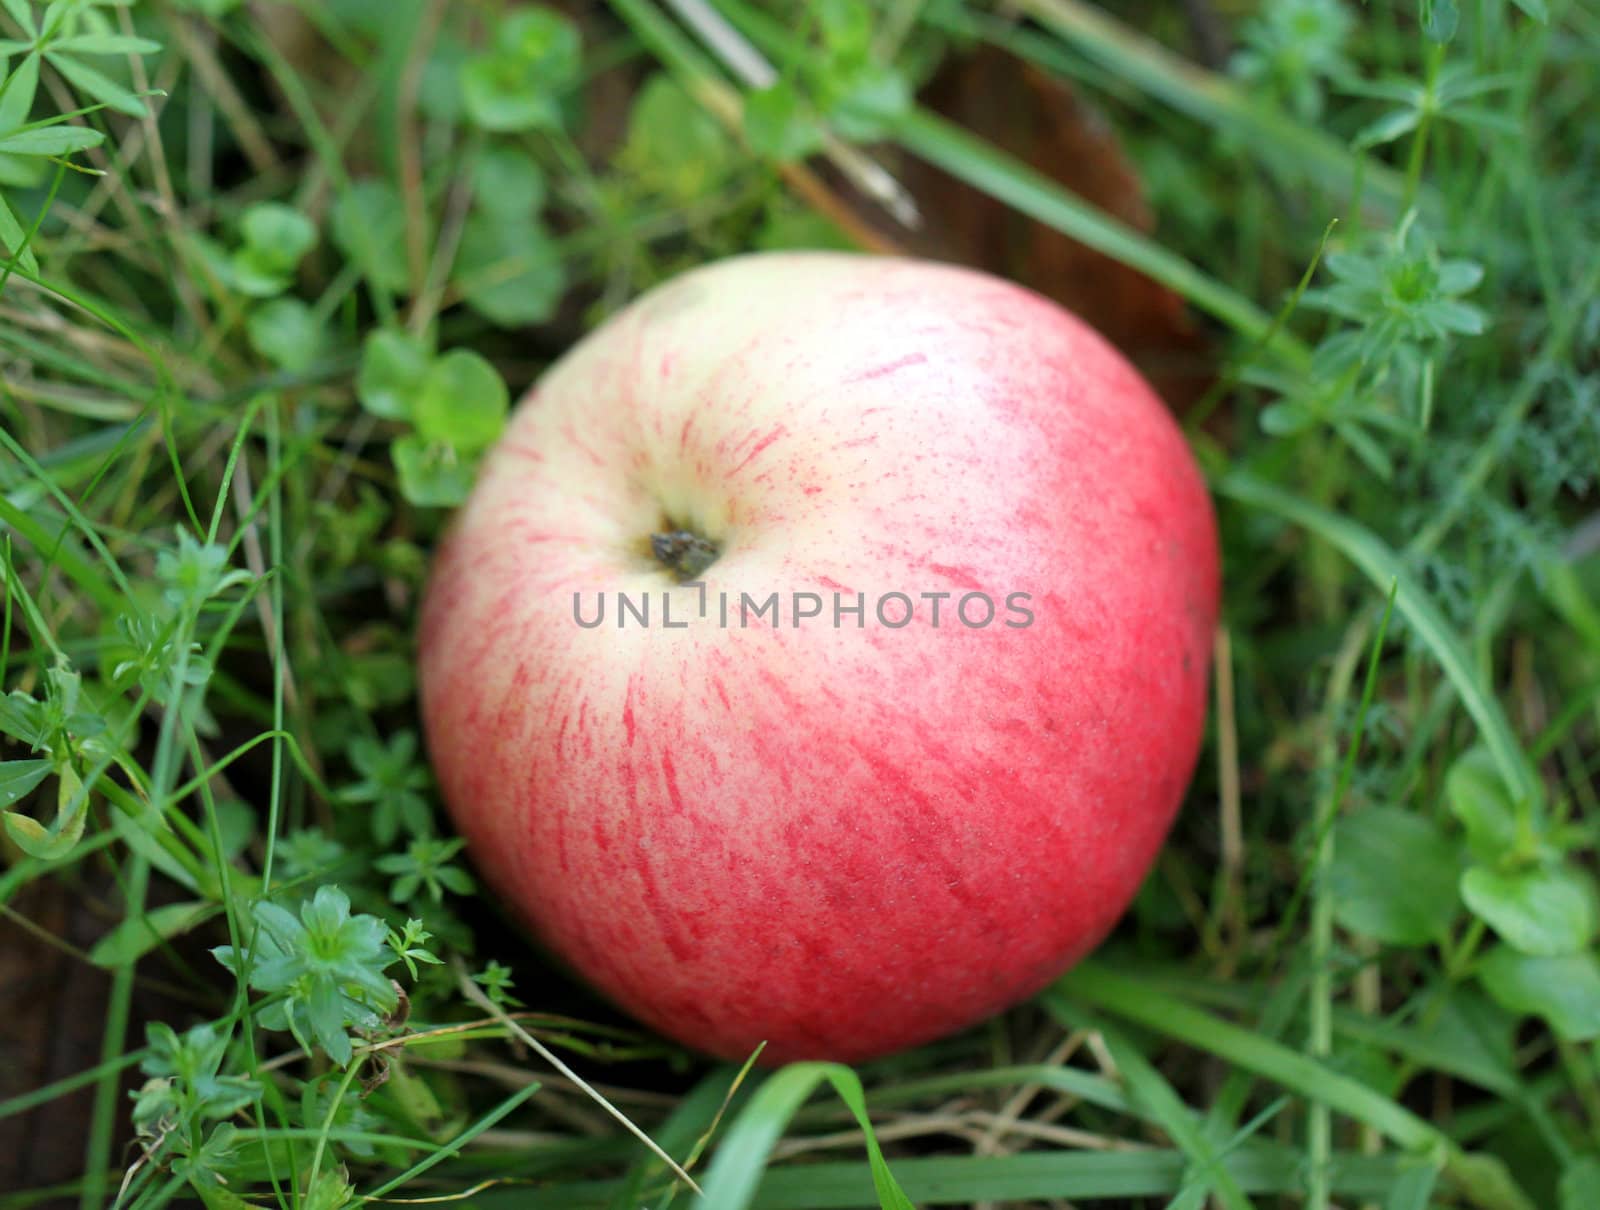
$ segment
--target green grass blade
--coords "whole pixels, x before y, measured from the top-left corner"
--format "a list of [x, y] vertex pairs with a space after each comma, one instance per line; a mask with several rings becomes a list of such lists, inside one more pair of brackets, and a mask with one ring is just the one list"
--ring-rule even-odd
[[1401, 174], [1382, 164], [1363, 164], [1342, 141], [1253, 100], [1230, 81], [1187, 60], [1110, 16], [1105, 9], [1073, 0], [1018, 0], [1018, 7], [1081, 54], [1132, 87], [1203, 123], [1239, 137], [1250, 150], [1271, 150], [1273, 162], [1294, 163], [1324, 191], [1351, 194], [1363, 182], [1365, 195], [1386, 216], [1398, 215], [1404, 205], [1405, 182]]
[[1214, 484], [1220, 495], [1274, 514], [1309, 530], [1335, 546], [1384, 592], [1395, 587], [1395, 605], [1435, 656], [1478, 728], [1504, 779], [1524, 805], [1534, 809], [1543, 802], [1543, 788], [1498, 700], [1476, 675], [1468, 648], [1397, 556], [1376, 534], [1358, 523], [1247, 474], [1234, 471]]
[[119, 1073], [143, 1060], [149, 1052], [141, 1048], [120, 1055], [109, 1061], [14, 1097], [0, 1103], [0, 1120], [22, 1113], [97, 1082], [108, 1075]]
[[1432, 1165], [1418, 1165], [1403, 1172], [1397, 1179], [1384, 1204], [1384, 1210], [1428, 1210], [1431, 1198], [1439, 1179], [1439, 1169]]
[[1372, 1127], [1408, 1152], [1439, 1156], [1456, 1189], [1472, 1204], [1486, 1210], [1533, 1210], [1533, 1204], [1494, 1158], [1463, 1153], [1443, 1133], [1399, 1103], [1309, 1057], [1163, 994], [1148, 983], [1090, 962], [1077, 967], [1045, 993], [1045, 1000], [1063, 997], [1104, 1010], [1212, 1054]]
[[[0, 524], [8, 527], [31, 546], [40, 556], [48, 558], [103, 610], [112, 615], [121, 608], [122, 601], [110, 582], [98, 572], [94, 564], [80, 555], [73, 545], [64, 540], [64, 531], [53, 534], [41, 523], [0, 495]], [[104, 556], [107, 568], [115, 578], [121, 578], [121, 572], [108, 552]], [[103, 552], [98, 536], [94, 535], [90, 543]], [[86, 533], [94, 534], [86, 521], [81, 521]]]
[[696, 1204], [703, 1210], [743, 1210], [751, 1205], [773, 1149], [802, 1105], [824, 1082], [830, 1084], [855, 1117], [865, 1135], [873, 1184], [881, 1210], [914, 1210], [884, 1161], [867, 1112], [864, 1091], [857, 1075], [846, 1066], [828, 1063], [797, 1063], [781, 1069], [765, 1081], [730, 1126], [716, 1152]]
[[1046, 1007], [1073, 1028], [1097, 1027], [1133, 1101], [1144, 1106], [1155, 1121], [1191, 1163], [1173, 1205], [1202, 1206], [1211, 1192], [1226, 1210], [1253, 1210], [1251, 1201], [1222, 1162], [1222, 1157], [1206, 1135], [1197, 1116], [1141, 1052], [1121, 1031], [1090, 1019], [1057, 999], [1047, 1001]]
[[1308, 356], [1303, 346], [1289, 334], [1274, 327], [1272, 316], [1244, 297], [1139, 232], [1100, 211], [1035, 170], [940, 117], [918, 109], [897, 126], [896, 139], [906, 149], [993, 198], [1130, 267], [1139, 270], [1229, 326], [1247, 340], [1262, 342], [1292, 364], [1303, 364]]
[[[1375, 1018], [1353, 1010], [1334, 1008], [1333, 1023], [1335, 1034], [1359, 1045], [1386, 1051], [1408, 1062], [1449, 1073], [1505, 1098], [1524, 1099], [1528, 1091], [1509, 1068], [1491, 1062], [1478, 1055], [1461, 1051], [1425, 1028]], [[1270, 1002], [1270, 996], [1248, 986], [1224, 984], [1154, 969], [1140, 972], [1141, 980], [1185, 1001], [1257, 1016]]]
[[[984, 1200], [1010, 1206], [1046, 1199], [1102, 1199], [1171, 1198], [1183, 1187], [1189, 1166], [1187, 1157], [1178, 1151], [1153, 1149], [1118, 1152], [1038, 1151], [999, 1157], [941, 1157], [898, 1160], [896, 1170], [908, 1195], [919, 1206], [967, 1206]], [[822, 1210], [872, 1206], [872, 1191], [866, 1166], [824, 1163], [770, 1172], [753, 1204], [754, 1210]], [[1233, 1152], [1222, 1161], [1228, 1173], [1246, 1192], [1257, 1195], [1290, 1194], [1298, 1189], [1300, 1156], [1289, 1149], [1255, 1147]], [[1399, 1162], [1392, 1158], [1345, 1154], [1338, 1156], [1334, 1168], [1335, 1187], [1350, 1200], [1382, 1197], [1394, 1179]]]
[[393, 1191], [404, 1187], [407, 1183], [439, 1164], [457, 1155], [469, 1143], [502, 1120], [537, 1092], [541, 1086], [534, 1082], [517, 1090], [472, 1125], [393, 1178], [363, 1196], [367, 1200], [381, 1198]]
[[[1166, 1148], [1104, 1152], [1045, 1150], [1002, 1156], [945, 1156], [898, 1159], [895, 1170], [903, 1189], [917, 1207], [964, 1206], [985, 1201], [1014, 1205], [1053, 1199], [1127, 1199], [1171, 1197], [1182, 1187], [1188, 1165], [1185, 1155]], [[752, 1210], [869, 1210], [879, 1204], [870, 1164], [827, 1161], [768, 1170], [751, 1202]], [[488, 1189], [472, 1197], [473, 1205], [483, 1210], [607, 1210], [622, 1186], [613, 1180]], [[1257, 1195], [1293, 1194], [1302, 1186], [1301, 1156], [1289, 1148], [1256, 1145], [1231, 1152], [1222, 1162], [1245, 1191]], [[1332, 1168], [1333, 1187], [1339, 1195], [1353, 1202], [1382, 1200], [1408, 1168], [1408, 1161], [1395, 1156], [1369, 1156], [1345, 1152], [1335, 1155]]]

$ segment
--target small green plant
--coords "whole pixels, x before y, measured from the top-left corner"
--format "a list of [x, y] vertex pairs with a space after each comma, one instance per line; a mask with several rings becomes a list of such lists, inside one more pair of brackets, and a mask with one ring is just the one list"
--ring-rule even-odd
[[249, 987], [272, 998], [256, 1015], [265, 1028], [287, 1030], [308, 1053], [315, 1042], [340, 1067], [349, 1063], [353, 1053], [351, 1029], [371, 1033], [399, 1006], [399, 990], [382, 972], [400, 957], [389, 944], [387, 926], [375, 916], [351, 913], [349, 898], [338, 887], [323, 885], [297, 915], [270, 900], [257, 903], [253, 911], [254, 941], [241, 949], [226, 945], [213, 951], [217, 960], [248, 983]]
[[826, 129], [848, 139], [865, 141], [882, 137], [911, 109], [911, 82], [906, 73], [883, 59], [874, 46], [875, 13], [863, 0], [827, 0], [814, 8], [815, 24], [820, 37], [820, 54], [807, 59], [799, 71], [751, 94], [744, 111], [744, 132], [753, 150], [777, 161], [801, 159], [820, 148]]
[[1240, 79], [1282, 97], [1300, 119], [1315, 120], [1323, 113], [1327, 81], [1346, 76], [1352, 69], [1345, 52], [1354, 24], [1353, 13], [1341, 0], [1288, 0], [1268, 6], [1245, 23], [1242, 32], [1244, 46], [1234, 57], [1230, 68]]
[[540, 6], [504, 12], [496, 25], [491, 48], [468, 61], [461, 74], [462, 92], [470, 119], [485, 130], [510, 132], [562, 126], [561, 104], [564, 92], [575, 83], [581, 70], [582, 50], [577, 26], [551, 9]]
[[[7, 986], [0, 1131], [48, 1106], [51, 1126], [0, 1152], [0, 1206], [323, 1210], [389, 1201], [683, 1207], [701, 1182], [707, 1205], [1104, 1204], [1592, 1210], [1600, 1201], [1600, 792], [1600, 538], [1600, 198], [1593, 186], [1600, 40], [1589, 8], [1540, 0], [1293, 1], [1234, 5], [738, 0], [561, 5], [372, 0], [250, 6], [235, 0], [0, 0], [0, 972], [27, 969], [30, 988], [90, 988], [70, 1004]], [[1191, 311], [1197, 341], [1152, 354], [1217, 374], [1204, 405], [1181, 415], [1214, 486], [1229, 570], [1210, 738], [1160, 868], [1104, 949], [1022, 1011], [880, 1064], [742, 1072], [680, 1052], [615, 1015], [509, 929], [440, 808], [417, 725], [414, 632], [431, 554], [524, 390], [602, 317], [677, 270], [755, 248], [853, 247], [843, 228], [911, 248], [949, 222], [978, 235], [1055, 230], [1149, 276]], [[938, 112], [917, 84], [981, 51], [1012, 63], [1041, 97], [1069, 88], [1127, 150], [1138, 229], [1083, 201], [1077, 162], [1030, 166]], [[1003, 114], [1018, 147], [1052, 146], [1059, 113]], [[882, 199], [911, 182], [926, 228], [915, 235]], [[964, 184], [960, 203], [911, 167], [920, 158]], [[1197, 31], [1238, 50], [1212, 71]], [[92, 1020], [93, 1055], [64, 1026]]]
[[483, 356], [461, 349], [435, 357], [418, 342], [400, 333], [379, 331], [370, 336], [364, 348], [358, 386], [362, 405], [375, 415], [409, 424], [411, 430], [394, 441], [392, 454], [403, 494], [415, 505], [446, 508], [464, 502], [480, 457], [500, 434], [509, 406], [508, 388], [497, 370]]
[[[21, 37], [0, 39], [0, 67], [20, 55], [15, 67], [0, 74], [0, 186], [34, 186], [46, 175], [46, 164], [54, 159], [65, 168], [68, 156], [103, 144], [103, 132], [70, 122], [64, 113], [32, 120], [44, 65], [56, 71], [84, 100], [87, 112], [102, 107], [141, 118], [147, 112], [144, 101], [93, 64], [112, 56], [148, 55], [161, 49], [155, 41], [111, 32], [103, 9], [113, 6], [116, 0], [54, 0], [38, 12], [28, 0], [8, 0], [6, 11]], [[0, 193], [0, 248], [30, 273], [38, 272], [36, 254], [30, 249], [29, 226]]]
[[404, 853], [388, 855], [377, 860], [376, 869], [395, 876], [389, 892], [391, 900], [398, 904], [407, 904], [423, 893], [436, 905], [442, 903], [446, 891], [459, 895], [470, 895], [475, 887], [473, 881], [462, 869], [450, 863], [466, 845], [464, 839], [445, 840], [424, 836], [411, 840]]
[[135, 1095], [132, 1118], [145, 1146], [147, 1159], [172, 1165], [177, 1174], [202, 1185], [222, 1182], [218, 1166], [232, 1157], [235, 1128], [226, 1121], [255, 1104], [263, 1094], [260, 1083], [246, 1077], [221, 1073], [230, 1048], [230, 1032], [213, 1024], [195, 1025], [180, 1035], [163, 1023], [154, 1023], [148, 1028], [148, 1054], [139, 1067], [148, 1078]]
[[1362, 246], [1329, 252], [1324, 261], [1331, 285], [1303, 293], [1301, 306], [1330, 314], [1346, 326], [1329, 334], [1315, 349], [1308, 375], [1260, 372], [1255, 379], [1280, 391], [1284, 397], [1263, 409], [1260, 421], [1267, 432], [1281, 436], [1298, 434], [1327, 425], [1376, 473], [1389, 477], [1394, 463], [1385, 442], [1415, 444], [1427, 434], [1432, 422], [1432, 389], [1442, 352], [1449, 338], [1481, 334], [1488, 322], [1483, 311], [1463, 299], [1483, 281], [1483, 266], [1465, 259], [1442, 259], [1412, 210], [1393, 233], [1369, 237]]
[[229, 261], [232, 283], [243, 293], [258, 298], [273, 298], [290, 289], [297, 266], [317, 243], [317, 228], [304, 214], [282, 203], [264, 202], [255, 205], [245, 212], [240, 224], [240, 244]]
[[348, 760], [359, 778], [343, 788], [341, 798], [345, 803], [366, 805], [370, 810], [370, 826], [373, 837], [380, 845], [389, 846], [402, 834], [416, 836], [427, 834], [432, 828], [431, 806], [424, 794], [432, 780], [420, 762], [415, 732], [401, 730], [384, 743], [365, 737], [355, 737], [347, 747]]

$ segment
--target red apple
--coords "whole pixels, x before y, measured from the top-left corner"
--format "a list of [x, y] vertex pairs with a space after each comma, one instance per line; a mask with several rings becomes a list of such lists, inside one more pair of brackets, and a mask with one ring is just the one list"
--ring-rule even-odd
[[957, 1031], [1037, 991], [1102, 939], [1133, 896], [1177, 810], [1201, 743], [1219, 576], [1215, 521], [1202, 479], [1177, 427], [1141, 377], [1089, 327], [1037, 295], [980, 273], [930, 263], [832, 254], [760, 254], [712, 264], [649, 292], [572, 349], [518, 408], [438, 554], [420, 625], [422, 712], [442, 794], [493, 891], [555, 952], [632, 1015], [693, 1048], [736, 1060], [765, 1040], [765, 1061], [866, 1059]]

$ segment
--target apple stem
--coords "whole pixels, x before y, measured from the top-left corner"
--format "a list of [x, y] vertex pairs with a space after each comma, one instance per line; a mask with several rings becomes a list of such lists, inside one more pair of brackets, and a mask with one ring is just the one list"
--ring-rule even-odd
[[691, 531], [678, 529], [650, 535], [651, 551], [659, 562], [676, 572], [680, 581], [695, 581], [719, 556], [720, 550], [713, 542]]

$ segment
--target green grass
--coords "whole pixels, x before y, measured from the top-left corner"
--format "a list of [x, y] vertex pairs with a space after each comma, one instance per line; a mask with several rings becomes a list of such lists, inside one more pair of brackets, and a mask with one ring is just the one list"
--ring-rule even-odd
[[[1281, 0], [1273, 5], [930, 0], [613, 0], [570, 20], [501, 1], [353, 0], [246, 7], [235, 0], [0, 0], [0, 810], [0, 953], [94, 969], [95, 1004], [0, 1003], [17, 1038], [77, 1012], [96, 1022], [93, 1051], [3, 1085], [0, 1124], [55, 1165], [0, 1205], [333, 1207], [369, 1200], [493, 1207], [1222, 1206], [1589, 1210], [1600, 1205], [1600, 901], [1595, 880], [1600, 759], [1600, 95], [1600, 12], [1587, 0]], [[1228, 572], [1212, 726], [1184, 814], [1138, 901], [1108, 946], [1032, 1003], [959, 1037], [856, 1069], [804, 1064], [773, 1073], [708, 1064], [636, 1030], [536, 958], [475, 895], [465, 856], [449, 838], [415, 734], [412, 626], [431, 548], [516, 395], [593, 323], [676, 270], [750, 248], [903, 243], [896, 217], [941, 205], [896, 183], [921, 159], [991, 199], [993, 220], [1038, 223], [1142, 272], [1185, 299], [1213, 350], [1216, 384], [1183, 419], [1217, 497]], [[1157, 216], [1151, 232], [1117, 220], [914, 95], [933, 72], [982, 46], [1067, 83], [1115, 129]], [[31, 914], [64, 896], [96, 921], [87, 942]]]

